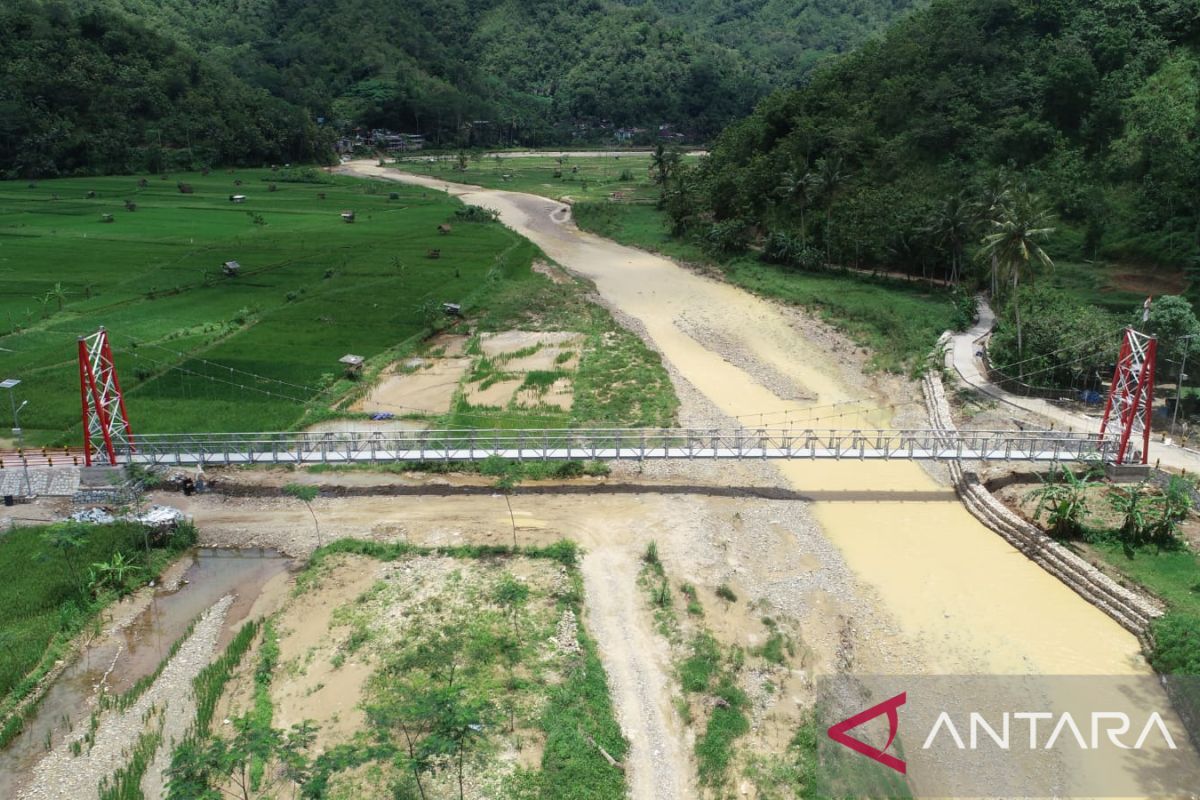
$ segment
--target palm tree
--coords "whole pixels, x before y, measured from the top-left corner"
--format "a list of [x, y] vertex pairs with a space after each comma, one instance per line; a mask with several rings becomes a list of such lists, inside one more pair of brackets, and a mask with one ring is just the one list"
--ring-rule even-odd
[[[1008, 202], [1012, 189], [1011, 181], [1006, 171], [1002, 168], [990, 176], [985, 183], [981, 193], [975, 204], [975, 214], [977, 223], [986, 227], [990, 227], [991, 222], [998, 214], [1000, 209]], [[993, 255], [990, 259], [990, 269], [991, 297], [996, 298], [1000, 290], [998, 277], [999, 271], [997, 258]]]
[[655, 183], [662, 186], [664, 197], [669, 188], [670, 180], [674, 175], [681, 159], [678, 150], [668, 149], [660, 142], [656, 146], [655, 150], [651, 157], [651, 168]]
[[937, 211], [926, 231], [931, 235], [937, 244], [949, 250], [951, 263], [949, 279], [951, 283], [958, 283], [961, 277], [964, 247], [970, 235], [973, 222], [968, 204], [962, 193], [948, 198]]
[[1022, 272], [1028, 273], [1038, 265], [1048, 269], [1053, 267], [1053, 262], [1038, 243], [1054, 233], [1055, 228], [1051, 226], [1053, 219], [1051, 211], [1042, 204], [1039, 198], [1026, 190], [1011, 195], [1008, 201], [1001, 205], [992, 221], [991, 232], [983, 238], [983, 253], [993, 258], [998, 270], [1005, 274], [1005, 282], [1011, 280], [1012, 301], [1017, 335], [1018, 356], [1023, 359], [1023, 346], [1021, 322], [1019, 310], [1019, 285]]
[[807, 246], [807, 235], [805, 215], [806, 209], [813, 201], [819, 178], [805, 166], [799, 169], [791, 169], [784, 173], [776, 190], [778, 195], [786, 202], [794, 203], [798, 207], [800, 216], [800, 231], [802, 244]]
[[817, 182], [826, 204], [826, 224], [824, 233], [827, 255], [827, 263], [832, 263], [831, 249], [832, 245], [832, 232], [833, 228], [832, 217], [833, 205], [842, 186], [847, 180], [849, 176], [840, 157], [822, 158], [816, 162], [816, 172]]

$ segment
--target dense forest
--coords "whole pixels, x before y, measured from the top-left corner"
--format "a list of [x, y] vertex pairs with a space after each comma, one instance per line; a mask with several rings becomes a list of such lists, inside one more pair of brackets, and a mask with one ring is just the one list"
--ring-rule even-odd
[[242, 82], [183, 47], [120, 16], [100, 10], [75, 14], [61, 5], [46, 5], [29, 0], [8, 0], [0, 6], [0, 173], [28, 177], [85, 172], [121, 172], [146, 168], [156, 171], [200, 164], [237, 164], [316, 159], [327, 152], [330, 144], [303, 110]]
[[795, 266], [839, 265], [924, 271], [948, 278], [990, 271], [984, 237], [998, 230], [997, 210], [1004, 206], [1045, 234], [1043, 247], [1050, 258], [1080, 261], [1098, 259], [1193, 269], [1200, 259], [1200, 151], [1196, 148], [1200, 126], [1200, 3], [1188, 0], [941, 0], [899, 21], [884, 36], [819, 69], [803, 88], [775, 93], [748, 118], [725, 131], [701, 170], [676, 172], [669, 205], [675, 228], [701, 238], [717, 249], [738, 250], [758, 239], [770, 259]]
[[824, 57], [849, 50], [914, 5], [914, 0], [744, 0], [735, 4], [705, 0], [342, 0], [336, 4], [308, 0], [12, 0], [0, 12], [0, 173], [25, 176], [112, 171], [169, 162], [194, 165], [312, 159], [327, 153], [336, 134], [352, 127], [381, 127], [426, 134], [434, 143], [451, 146], [612, 142], [615, 128], [643, 128], [642, 140], [653, 140], [660, 124], [699, 142], [746, 114], [773, 89], [803, 80]]

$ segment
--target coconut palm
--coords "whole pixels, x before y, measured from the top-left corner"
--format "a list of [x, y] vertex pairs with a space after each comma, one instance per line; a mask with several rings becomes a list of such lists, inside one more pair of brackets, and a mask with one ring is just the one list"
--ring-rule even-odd
[[826, 208], [826, 224], [824, 234], [826, 245], [826, 261], [832, 264], [832, 256], [831, 252], [833, 224], [832, 220], [834, 203], [844, 183], [848, 180], [849, 176], [840, 157], [818, 159], [815, 166], [818, 186], [825, 200]]
[[970, 236], [973, 225], [971, 210], [963, 194], [958, 194], [950, 197], [938, 208], [926, 231], [938, 245], [949, 251], [951, 260], [949, 279], [953, 284], [960, 280], [965, 245]]
[[655, 183], [662, 186], [664, 195], [669, 188], [670, 181], [679, 166], [681, 159], [678, 151], [667, 148], [660, 142], [656, 147], [651, 157], [651, 169]]
[[1023, 274], [1029, 274], [1038, 266], [1053, 268], [1053, 262], [1039, 244], [1056, 231], [1051, 224], [1053, 220], [1051, 211], [1041, 203], [1040, 198], [1026, 190], [1011, 194], [1008, 200], [996, 209], [997, 213], [991, 223], [991, 232], [983, 237], [983, 254], [993, 259], [1005, 283], [1011, 283], [1012, 301], [1016, 327], [1018, 354], [1023, 360], [1023, 343], [1019, 304], [1019, 285]]
[[[988, 177], [974, 205], [976, 223], [989, 228], [1001, 209], [1009, 200], [1013, 187], [1009, 176], [1003, 168]], [[990, 271], [991, 297], [996, 298], [1000, 292], [998, 259], [993, 254], [990, 258]]]
[[786, 202], [790, 202], [798, 208], [800, 217], [800, 232], [802, 245], [807, 246], [807, 234], [805, 213], [809, 205], [813, 202], [818, 186], [818, 177], [805, 166], [801, 168], [791, 169], [782, 174], [776, 193]]

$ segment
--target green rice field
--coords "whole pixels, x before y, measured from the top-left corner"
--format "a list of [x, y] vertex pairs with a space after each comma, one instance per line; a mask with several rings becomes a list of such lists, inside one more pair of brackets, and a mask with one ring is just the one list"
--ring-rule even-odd
[[455, 182], [477, 185], [489, 188], [530, 193], [557, 199], [566, 198], [576, 201], [611, 199], [626, 202], [652, 202], [658, 200], [659, 190], [650, 177], [651, 158], [645, 155], [578, 156], [568, 154], [562, 157], [550, 156], [499, 158], [479, 155], [468, 157], [465, 169], [461, 169], [458, 156], [437, 156], [406, 158], [395, 165], [402, 170]]
[[[76, 339], [105, 326], [109, 331], [135, 432], [274, 430], [297, 426], [310, 403], [343, 372], [337, 360], [348, 352], [370, 358], [422, 337], [440, 316], [441, 302], [462, 303], [465, 313], [482, 306], [495, 287], [547, 282], [529, 269], [536, 248], [499, 224], [460, 222], [454, 214], [462, 205], [438, 192], [334, 176], [313, 170], [264, 170], [169, 176], [86, 178], [0, 183], [0, 344], [4, 376], [22, 379], [16, 399], [30, 401], [20, 417], [28, 440], [43, 444], [76, 443], [81, 428]], [[221, 266], [232, 259], [242, 265], [238, 277], [225, 277]], [[356, 212], [353, 224], [342, 221], [342, 211]], [[449, 236], [437, 231], [444, 222], [454, 226]], [[437, 261], [426, 256], [433, 247], [442, 251]], [[244, 203], [231, 202], [232, 194], [245, 195]]]

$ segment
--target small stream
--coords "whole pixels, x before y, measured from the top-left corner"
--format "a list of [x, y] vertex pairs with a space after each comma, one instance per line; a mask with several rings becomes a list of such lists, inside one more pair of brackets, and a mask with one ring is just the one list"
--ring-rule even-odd
[[97, 687], [111, 667], [107, 682], [108, 692], [122, 693], [142, 677], [153, 673], [196, 617], [226, 594], [235, 595], [217, 649], [224, 648], [240, 623], [246, 618], [268, 581], [288, 569], [292, 562], [275, 551], [262, 549], [235, 550], [200, 548], [194, 552], [194, 561], [186, 571], [177, 590], [158, 589], [147, 608], [115, 637], [102, 637], [96, 644], [85, 649], [50, 688], [32, 720], [28, 721], [22, 734], [0, 753], [0, 798], [17, 797], [20, 786], [40, 757], [77, 726], [86, 725], [92, 711]]

